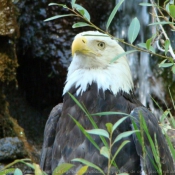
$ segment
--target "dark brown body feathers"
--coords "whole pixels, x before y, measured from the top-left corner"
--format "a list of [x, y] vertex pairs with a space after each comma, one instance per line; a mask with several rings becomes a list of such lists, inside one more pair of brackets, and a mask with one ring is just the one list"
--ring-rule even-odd
[[[70, 117], [70, 115], [76, 119], [86, 129], [93, 129], [93, 127], [85, 114], [76, 104], [70, 96], [66, 93], [63, 103], [56, 106], [52, 111], [46, 124], [44, 136], [44, 141], [40, 164], [42, 169], [49, 174], [51, 174], [58, 164], [71, 162], [72, 159], [77, 158], [83, 158], [97, 165], [106, 172], [107, 169], [107, 160], [104, 156], [100, 155], [99, 151], [93, 146], [79, 129]], [[121, 92], [115, 96], [109, 91], [102, 92], [97, 90], [97, 86], [94, 82], [82, 95], [76, 96], [76, 87], [71, 88], [70, 93], [76, 97], [78, 101], [84, 105], [90, 113], [94, 113], [108, 111], [118, 111], [133, 115], [138, 121], [139, 117], [139, 111], [141, 111], [148, 125], [148, 128], [152, 136], [156, 133], [158, 142], [160, 146], [160, 152], [162, 160], [162, 167], [163, 171], [174, 171], [173, 162], [164, 137], [161, 132], [161, 129], [159, 128], [157, 119], [153, 116], [149, 110], [142, 106], [140, 102], [136, 100], [132, 92], [128, 94]], [[125, 139], [130, 141], [120, 152], [115, 160], [120, 172], [127, 172], [130, 174], [141, 174], [141, 161], [142, 151], [135, 134]], [[99, 128], [106, 129], [105, 124], [109, 122], [113, 124], [123, 117], [122, 115], [111, 115], [107, 116], [93, 116], [94, 119]], [[130, 118], [128, 118], [118, 127], [114, 134], [114, 139], [119, 134], [126, 131], [132, 130], [132, 126]], [[146, 162], [147, 174], [157, 174], [148, 157], [147, 156]], [[92, 136], [100, 148], [103, 146], [99, 136]], [[123, 140], [114, 144], [112, 152], [114, 154]], [[88, 173], [98, 175], [97, 171], [89, 167]], [[69, 174], [75, 174], [76, 170], [82, 165], [77, 163], [75, 168]], [[152, 156], [152, 154], [148, 140], [147, 139], [146, 145], [150, 155]], [[111, 174], [118, 172], [113, 166]]]

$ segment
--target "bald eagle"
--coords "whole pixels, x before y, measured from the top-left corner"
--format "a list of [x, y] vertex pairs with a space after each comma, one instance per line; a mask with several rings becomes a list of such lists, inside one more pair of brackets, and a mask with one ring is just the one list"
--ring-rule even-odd
[[[133, 82], [130, 70], [126, 56], [123, 56], [111, 63], [111, 60], [124, 51], [120, 45], [113, 39], [102, 33], [95, 31], [87, 31], [76, 35], [72, 45], [72, 52], [73, 58], [68, 70], [67, 78], [63, 93], [64, 97], [62, 104], [58, 104], [51, 112], [46, 124], [44, 134], [44, 141], [41, 156], [40, 166], [46, 173], [51, 174], [58, 165], [69, 162], [75, 158], [83, 158], [95, 164], [105, 171], [107, 168], [107, 158], [103, 157], [99, 152], [84, 135], [70, 117], [71, 114], [85, 129], [93, 129], [92, 125], [84, 113], [72, 99], [68, 93], [69, 92], [75, 96], [80, 103], [84, 104], [84, 105], [90, 113], [94, 113], [108, 111], [117, 111], [132, 115], [134, 118], [139, 119], [139, 113], [141, 112], [147, 124], [148, 129], [152, 138], [154, 139], [154, 134], [156, 134], [160, 155], [163, 174], [174, 174], [173, 160], [164, 137], [159, 126], [157, 118], [135, 98], [133, 91]], [[145, 143], [147, 154], [143, 161], [142, 149], [135, 134], [132, 134], [125, 139], [131, 141], [126, 145], [125, 145], [115, 159], [118, 169], [112, 166], [111, 173], [115, 174], [119, 172], [125, 172], [131, 174], [158, 174], [150, 159], [154, 157], [149, 142], [146, 138]], [[99, 128], [105, 129], [105, 123], [111, 123], [113, 124], [123, 117], [123, 115], [107, 115], [102, 117], [96, 116], [93, 117]], [[132, 130], [133, 126], [130, 117], [119, 126], [115, 132], [114, 137], [123, 132]], [[104, 145], [98, 135], [92, 137], [100, 148]], [[119, 141], [113, 146], [112, 153], [115, 153], [122, 141]], [[87, 174], [94, 175], [100, 174], [99, 172], [95, 172], [92, 168], [88, 168]], [[74, 172], [75, 172], [82, 166], [81, 163], [77, 163]], [[72, 172], [69, 174], [76, 174]]]

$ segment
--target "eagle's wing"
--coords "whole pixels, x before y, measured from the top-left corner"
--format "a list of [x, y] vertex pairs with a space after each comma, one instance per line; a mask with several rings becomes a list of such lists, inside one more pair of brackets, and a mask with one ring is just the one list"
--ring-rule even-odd
[[[154, 141], [154, 136], [156, 133], [156, 139], [158, 144], [160, 157], [162, 172], [163, 174], [170, 175], [175, 174], [174, 169], [174, 167], [172, 157], [170, 154], [170, 152], [164, 136], [162, 133], [161, 129], [159, 126], [158, 120], [147, 108], [143, 107], [136, 107], [131, 113], [131, 114], [135, 119], [136, 124], [139, 129], [140, 127], [140, 123], [139, 118], [140, 114], [142, 115], [146, 123], [149, 133], [153, 141]], [[144, 164], [140, 165], [142, 166], [142, 170], [146, 171], [145, 174], [149, 174], [150, 175], [154, 174], [158, 174], [155, 169], [153, 165], [150, 160], [150, 159], [154, 160], [152, 150], [148, 139], [145, 133], [144, 136], [144, 144], [146, 148], [146, 152], [147, 152], [145, 157]], [[138, 154], [141, 158], [141, 164], [142, 162], [143, 164], [143, 155], [142, 148], [138, 140], [136, 135], [133, 135], [136, 148]]]
[[43, 144], [41, 157], [40, 164], [41, 169], [45, 171], [47, 174], [51, 174], [51, 166], [52, 152], [52, 148], [54, 140], [55, 140], [56, 128], [59, 118], [60, 118], [63, 104], [61, 103], [59, 104], [53, 108], [46, 123], [45, 129], [44, 132], [44, 140]]

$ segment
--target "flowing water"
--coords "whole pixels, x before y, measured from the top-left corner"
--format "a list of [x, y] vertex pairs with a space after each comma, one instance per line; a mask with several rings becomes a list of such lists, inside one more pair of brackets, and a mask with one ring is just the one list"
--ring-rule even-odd
[[[159, 100], [158, 103], [161, 101], [161, 103], [165, 101], [162, 79], [155, 76], [152, 69], [157, 69], [157, 65], [153, 65], [153, 67], [151, 67], [152, 61], [151, 63], [151, 59], [153, 59], [150, 54], [143, 52], [137, 53], [139, 52], [135, 52], [127, 56], [129, 60], [130, 65], [133, 77], [136, 87], [136, 93], [138, 96], [143, 105], [144, 105], [152, 110], [155, 114], [157, 117], [160, 113], [159, 112], [153, 103], [152, 96], [157, 100]], [[139, 5], [139, 3], [144, 2], [148, 2], [148, 0], [143, 1], [137, 0], [130, 0], [129, 3], [126, 0], [123, 4], [122, 7], [119, 12], [120, 13], [120, 20], [117, 21], [116, 26], [117, 31], [115, 35], [119, 38], [123, 38], [127, 40], [127, 31], [130, 23], [134, 17], [137, 17], [140, 22], [140, 31], [139, 35], [134, 43], [135, 45], [139, 43], [145, 43], [148, 38], [150, 38], [153, 31], [155, 32], [155, 28], [148, 27], [148, 24], [151, 23], [152, 19], [150, 13], [149, 15], [150, 9], [146, 7], [144, 7]], [[134, 50], [133, 48], [129, 47], [125, 47], [125, 50]], [[120, 1], [116, 0], [116, 4]]]

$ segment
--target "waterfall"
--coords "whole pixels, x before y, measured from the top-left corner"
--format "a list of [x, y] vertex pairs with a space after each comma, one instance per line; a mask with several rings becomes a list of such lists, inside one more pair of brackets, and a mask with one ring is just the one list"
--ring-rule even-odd
[[[135, 52], [127, 56], [128, 58], [132, 73], [134, 82], [136, 86], [136, 94], [141, 102], [142, 102], [142, 104], [151, 109], [151, 110], [156, 116], [160, 116], [160, 111], [156, 108], [152, 99], [152, 96], [164, 103], [165, 100], [163, 86], [161, 78], [157, 78], [154, 74], [151, 67], [151, 55], [145, 52]], [[125, 39], [127, 42], [127, 32], [129, 25], [134, 17], [137, 17], [140, 22], [140, 31], [139, 35], [134, 43], [135, 46], [139, 43], [145, 43], [147, 39], [151, 38], [151, 32], [155, 30], [150, 27], [148, 27], [148, 24], [152, 21], [151, 16], [149, 13], [150, 8], [149, 10], [147, 7], [140, 6], [139, 3], [144, 2], [148, 2], [148, 0], [143, 1], [139, 0], [130, 0], [128, 4], [128, 1], [124, 1], [118, 13], [120, 14], [116, 18], [116, 22], [117, 21], [115, 26], [116, 28], [116, 34], [115, 34], [117, 38]], [[135, 50], [132, 48], [127, 46], [123, 46], [126, 51], [129, 50]], [[116, 0], [116, 5], [119, 1], [120, 0]], [[156, 64], [154, 68], [158, 68]]]

